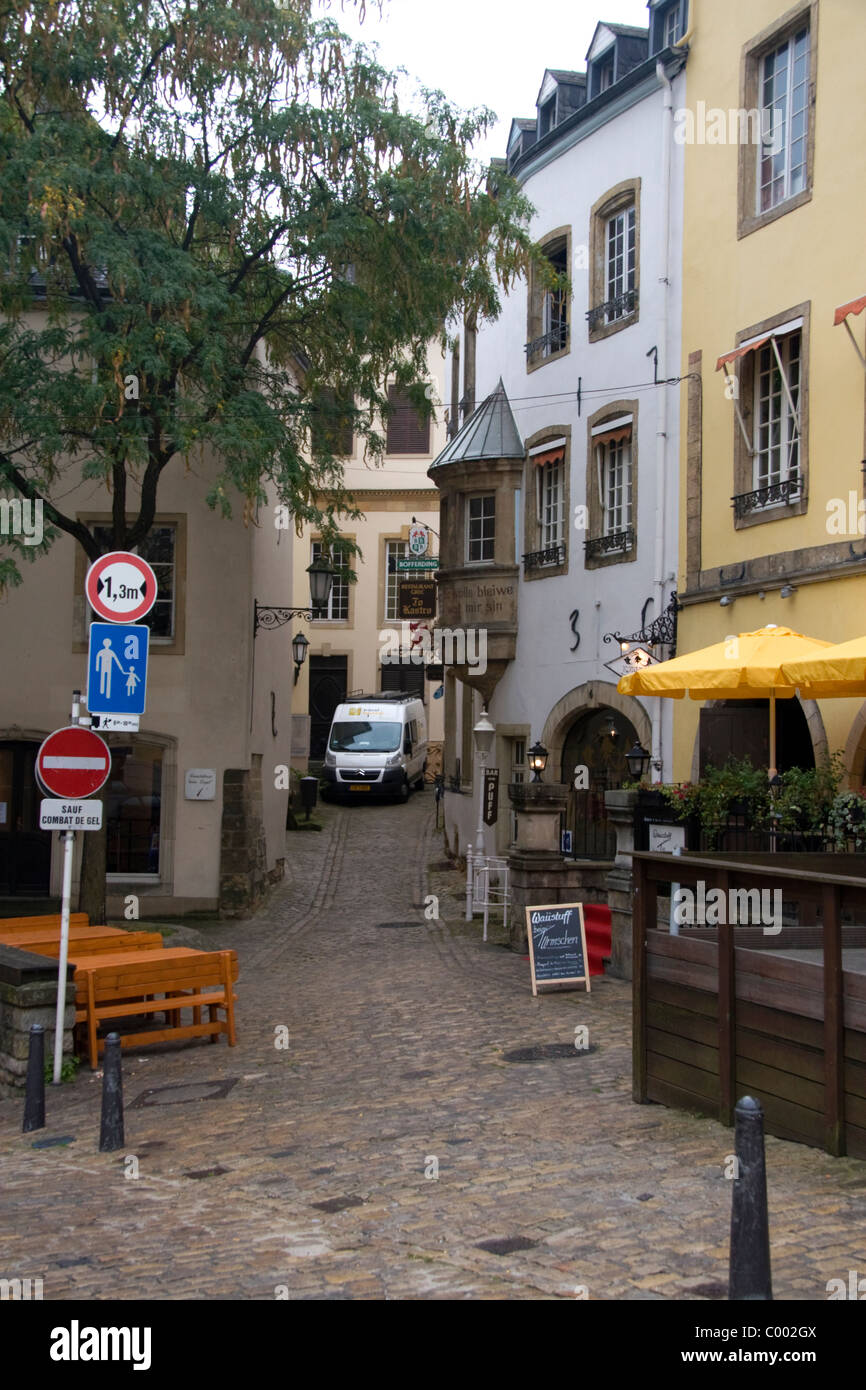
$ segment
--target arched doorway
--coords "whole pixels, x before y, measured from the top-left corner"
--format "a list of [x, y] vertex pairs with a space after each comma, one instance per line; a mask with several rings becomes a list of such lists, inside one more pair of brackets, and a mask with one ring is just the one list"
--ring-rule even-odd
[[[699, 776], [707, 766], [722, 767], [731, 758], [738, 760], [749, 758], [755, 767], [767, 767], [769, 763], [769, 703], [766, 699], [718, 701], [701, 710], [699, 737]], [[777, 768], [780, 773], [794, 767], [810, 770], [816, 766], [813, 742], [806, 715], [798, 698], [776, 700], [776, 755]]]
[[[604, 791], [620, 787], [630, 777], [625, 756], [638, 740], [634, 725], [622, 714], [611, 707], [586, 711], [578, 716], [568, 731], [563, 747], [561, 781], [570, 787], [566, 815], [566, 828], [572, 832], [572, 847], [575, 858], [614, 859], [616, 852], [616, 835], [608, 821], [604, 801]], [[585, 767], [588, 787], [575, 788], [576, 771]]]

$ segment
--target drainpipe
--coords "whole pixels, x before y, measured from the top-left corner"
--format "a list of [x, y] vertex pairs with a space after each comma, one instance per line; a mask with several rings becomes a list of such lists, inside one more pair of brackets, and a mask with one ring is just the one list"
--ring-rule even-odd
[[[670, 277], [671, 176], [673, 115], [672, 85], [659, 59], [656, 66], [656, 75], [663, 88], [662, 155], [662, 229], [660, 286], [662, 290], [662, 299], [659, 332], [659, 380], [666, 381], [668, 374], [667, 366]], [[665, 604], [665, 569], [666, 547], [668, 386], [660, 386], [657, 396], [656, 474], [655, 484], [656, 508], [654, 590], [656, 594], [657, 616], [662, 614]], [[663, 762], [663, 738], [662, 734], [663, 702], [659, 696], [652, 732], [652, 762]], [[663, 781], [664, 771], [663, 767], [656, 770], [658, 780]]]

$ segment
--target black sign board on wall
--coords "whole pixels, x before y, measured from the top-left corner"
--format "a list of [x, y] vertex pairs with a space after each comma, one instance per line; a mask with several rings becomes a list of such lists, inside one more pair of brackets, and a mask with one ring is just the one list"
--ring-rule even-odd
[[583, 904], [557, 904], [525, 907], [532, 980], [532, 992], [537, 995], [539, 985], [585, 984], [587, 992], [591, 990], [583, 911]]
[[484, 801], [483, 820], [484, 824], [491, 827], [497, 823], [498, 811], [499, 768], [490, 768], [484, 770]]

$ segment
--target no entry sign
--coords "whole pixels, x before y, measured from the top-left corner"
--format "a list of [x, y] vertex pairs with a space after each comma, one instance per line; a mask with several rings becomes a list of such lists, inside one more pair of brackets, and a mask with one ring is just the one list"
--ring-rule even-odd
[[98, 791], [108, 779], [111, 766], [110, 751], [104, 741], [90, 730], [79, 726], [69, 726], [48, 736], [40, 747], [36, 761], [37, 778], [45, 789], [57, 798], [72, 800], [89, 796]]
[[132, 552], [113, 552], [101, 557], [88, 570], [85, 582], [85, 593], [90, 605], [99, 616], [110, 622], [136, 623], [151, 610], [157, 596], [157, 580], [151, 565]]

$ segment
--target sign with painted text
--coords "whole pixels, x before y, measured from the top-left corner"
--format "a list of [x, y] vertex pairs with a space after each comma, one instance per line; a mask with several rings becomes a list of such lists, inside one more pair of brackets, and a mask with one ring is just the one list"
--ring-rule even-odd
[[432, 619], [436, 617], [437, 605], [437, 588], [435, 580], [411, 580], [401, 579], [399, 583], [398, 616], [402, 620]]
[[102, 556], [90, 566], [85, 579], [85, 593], [91, 608], [102, 618], [111, 623], [136, 623], [149, 612], [156, 600], [158, 587], [155, 573], [149, 564], [139, 556], [131, 552], [112, 552]]
[[568, 985], [585, 985], [587, 993], [591, 990], [582, 903], [529, 906], [525, 908], [533, 995], [537, 995], [539, 986]]
[[439, 557], [426, 556], [422, 557], [396, 557], [396, 573], [411, 573], [438, 570], [439, 566]]
[[499, 768], [486, 768], [484, 772], [483, 785], [483, 822], [489, 827], [495, 826], [498, 816], [499, 792]]
[[43, 799], [40, 803], [39, 829], [44, 830], [96, 831], [102, 828], [103, 802], [87, 800], [66, 801], [59, 799]]

